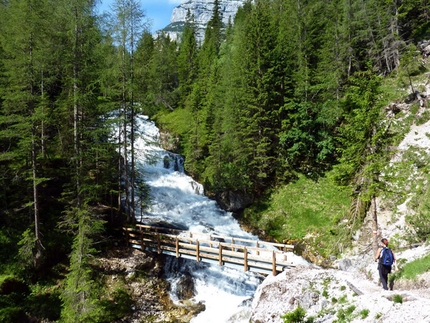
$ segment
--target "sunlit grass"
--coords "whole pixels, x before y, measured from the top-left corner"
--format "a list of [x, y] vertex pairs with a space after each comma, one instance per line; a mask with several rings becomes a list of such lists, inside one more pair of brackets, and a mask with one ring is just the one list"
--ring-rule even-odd
[[268, 234], [280, 242], [286, 239], [301, 239], [308, 234], [314, 233], [325, 236], [336, 235], [338, 230], [337, 224], [345, 215], [349, 209], [350, 199], [348, 191], [339, 189], [329, 178], [325, 177], [319, 178], [317, 182], [300, 174], [296, 181], [279, 188], [268, 198], [266, 203], [261, 203], [245, 211], [245, 218], [253, 224], [253, 226], [263, 229]]
[[428, 271], [430, 271], [430, 254], [429, 254], [425, 256], [425, 257], [417, 259], [406, 264], [405, 264], [400, 273], [400, 277], [402, 277], [408, 279], [414, 279], [419, 275]]

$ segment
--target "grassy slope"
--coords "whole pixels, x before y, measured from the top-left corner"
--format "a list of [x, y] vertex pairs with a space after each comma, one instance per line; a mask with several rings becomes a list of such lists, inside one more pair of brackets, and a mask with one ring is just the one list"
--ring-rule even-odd
[[261, 228], [268, 235], [279, 241], [303, 239], [306, 236], [319, 236], [319, 245], [321, 249], [325, 248], [329, 249], [329, 243], [334, 240], [338, 234], [339, 224], [346, 215], [348, 211], [350, 202], [349, 192], [336, 187], [332, 181], [327, 177], [321, 177], [317, 182], [300, 174], [296, 181], [278, 188], [263, 202], [253, 206], [244, 212], [244, 220], [255, 227]]

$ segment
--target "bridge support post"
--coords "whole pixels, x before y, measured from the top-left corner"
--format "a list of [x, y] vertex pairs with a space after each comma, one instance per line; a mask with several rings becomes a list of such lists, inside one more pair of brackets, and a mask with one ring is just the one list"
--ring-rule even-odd
[[272, 273], [275, 277], [277, 275], [276, 266], [276, 255], [275, 251], [272, 251]]
[[196, 240], [196, 261], [199, 262], [200, 260], [199, 253], [200, 245], [198, 240]]
[[222, 256], [222, 247], [221, 243], [218, 244], [219, 250], [219, 266], [222, 266], [223, 265]]
[[161, 245], [160, 236], [157, 232], [157, 240], [158, 250], [158, 254], [161, 254]]
[[244, 247], [244, 270], [245, 272], [248, 271], [248, 254], [247, 249], [248, 248]]

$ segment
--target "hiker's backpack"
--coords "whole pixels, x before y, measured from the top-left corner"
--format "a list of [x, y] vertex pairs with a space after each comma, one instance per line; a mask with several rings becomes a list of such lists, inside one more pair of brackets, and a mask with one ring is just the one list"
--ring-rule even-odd
[[393, 254], [391, 249], [387, 247], [384, 247], [381, 252], [381, 262], [383, 265], [392, 266], [394, 259]]

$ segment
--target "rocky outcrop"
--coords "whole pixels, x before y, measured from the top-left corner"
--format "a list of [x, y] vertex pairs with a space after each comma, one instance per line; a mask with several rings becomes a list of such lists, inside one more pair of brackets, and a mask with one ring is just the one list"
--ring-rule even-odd
[[163, 256], [159, 256], [149, 252], [144, 252], [124, 247], [120, 247], [111, 250], [105, 255], [98, 258], [99, 269], [101, 272], [108, 290], [113, 290], [126, 286], [127, 292], [130, 296], [132, 301], [132, 310], [130, 315], [118, 321], [111, 323], [128, 322], [132, 323], [145, 322], [187, 323], [200, 312], [205, 310], [205, 305], [199, 302], [197, 303], [186, 299], [193, 294], [184, 292], [193, 289], [189, 282], [183, 282], [183, 296], [185, 300], [177, 304], [173, 303], [169, 293], [170, 287], [163, 274], [164, 262]]
[[[300, 322], [388, 322], [427, 322], [430, 314], [430, 296], [428, 292], [428, 285], [422, 284], [421, 289], [414, 289], [404, 290], [395, 282], [393, 291], [383, 291], [381, 286], [376, 282], [368, 279], [367, 272], [355, 266], [355, 261], [342, 263], [347, 271], [331, 269], [327, 270], [299, 266], [284, 272], [276, 276], [268, 276], [260, 286], [255, 294], [252, 307], [251, 323], [284, 323], [283, 315], [296, 311], [299, 306], [304, 310], [305, 316]], [[375, 268], [375, 263], [369, 264]]]
[[219, 206], [223, 209], [229, 212], [236, 212], [242, 210], [247, 207], [253, 203], [254, 199], [253, 195], [249, 194], [239, 191], [227, 191], [229, 192], [224, 192], [217, 194], [215, 198]]
[[[196, 33], [198, 41], [203, 41], [206, 26], [212, 16], [214, 5], [214, 0], [184, 0], [179, 6], [175, 7], [171, 15], [170, 24], [156, 34], [163, 32], [169, 35], [171, 39], [178, 40], [185, 24], [188, 9], [194, 17], [194, 21], [196, 29]], [[227, 24], [230, 18], [232, 23], [234, 18], [234, 17], [239, 7], [243, 5], [244, 0], [220, 0], [220, 10], [223, 23]]]

